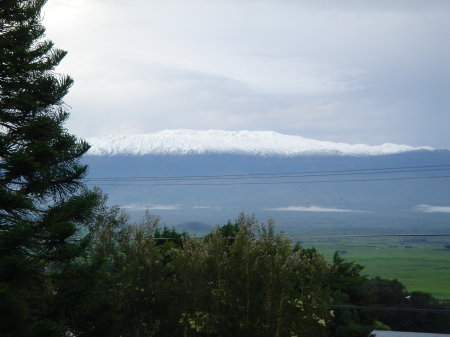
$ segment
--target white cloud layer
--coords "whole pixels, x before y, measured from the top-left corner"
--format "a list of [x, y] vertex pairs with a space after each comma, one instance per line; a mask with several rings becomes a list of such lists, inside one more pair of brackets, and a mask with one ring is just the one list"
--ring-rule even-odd
[[353, 210], [349, 209], [331, 208], [330, 208], [311, 205], [309, 206], [292, 206], [273, 208], [266, 208], [266, 210], [279, 211], [305, 212], [326, 212], [347, 213], [365, 213], [366, 211]]
[[133, 204], [130, 204], [122, 206], [123, 209], [127, 209], [135, 211], [152, 210], [178, 210], [181, 208], [177, 205], [141, 205]]
[[419, 205], [418, 205], [413, 208], [415, 211], [427, 213], [450, 213], [450, 206], [438, 206], [423, 204]]

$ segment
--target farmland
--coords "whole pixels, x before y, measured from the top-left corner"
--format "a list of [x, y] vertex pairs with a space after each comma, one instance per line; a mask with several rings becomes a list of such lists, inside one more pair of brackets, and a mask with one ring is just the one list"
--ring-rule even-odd
[[336, 250], [340, 251], [343, 258], [349, 261], [353, 261], [364, 266], [363, 274], [372, 277], [378, 276], [389, 279], [397, 279], [405, 285], [408, 291], [420, 291], [427, 292], [440, 299], [450, 299], [450, 250], [443, 247], [449, 244], [449, 239], [444, 237], [412, 238], [408, 237], [394, 238], [379, 237], [373, 238], [356, 237], [350, 238], [306, 238], [302, 239], [304, 247], [314, 247], [330, 259]]

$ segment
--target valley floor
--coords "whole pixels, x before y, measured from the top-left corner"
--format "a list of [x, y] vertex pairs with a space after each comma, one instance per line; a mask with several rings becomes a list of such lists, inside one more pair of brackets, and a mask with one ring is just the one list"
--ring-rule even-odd
[[316, 248], [330, 259], [336, 250], [340, 251], [343, 258], [349, 261], [353, 261], [366, 267], [362, 272], [370, 277], [377, 276], [388, 279], [397, 279], [407, 287], [407, 291], [421, 291], [430, 293], [438, 299], [450, 299], [450, 249], [446, 249], [444, 245], [449, 245], [449, 239], [445, 237], [429, 238], [382, 238], [309, 238], [305, 237], [302, 241], [304, 246]]

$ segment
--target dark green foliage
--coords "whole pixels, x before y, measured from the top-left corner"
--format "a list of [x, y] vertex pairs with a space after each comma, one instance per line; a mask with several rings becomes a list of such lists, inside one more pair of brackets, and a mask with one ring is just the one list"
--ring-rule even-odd
[[[155, 245], [164, 245], [167, 250], [174, 247], [182, 247], [182, 240], [186, 235], [186, 233], [181, 233], [177, 232], [175, 228], [169, 228], [164, 225], [162, 229], [158, 226], [154, 230], [153, 236], [156, 242]], [[159, 223], [159, 218], [154, 220]]]
[[239, 231], [239, 222], [233, 223], [230, 221], [228, 221], [228, 223], [220, 227], [219, 226], [219, 231], [220, 235], [226, 238], [232, 239], [236, 237]]
[[[204, 239], [196, 239], [183, 235], [181, 246], [161, 244], [155, 239], [165, 231], [157, 227], [158, 218], [147, 215], [142, 224], [128, 225], [126, 217], [115, 207], [99, 218], [107, 221], [99, 224], [93, 235], [93, 240], [87, 255], [87, 264], [97, 261], [98, 279], [89, 289], [92, 296], [102, 303], [111, 303], [110, 307], [105, 309], [104, 317], [116, 317], [114, 331], [97, 326], [111, 336], [274, 336], [325, 336], [325, 322], [330, 318], [328, 308], [329, 294], [325, 284], [327, 264], [322, 256], [315, 250], [298, 249], [294, 253], [290, 240], [282, 235], [275, 234], [272, 223], [266, 226], [258, 224], [254, 218], [243, 215], [236, 221], [235, 239], [231, 241], [224, 237], [219, 229]], [[77, 322], [73, 330], [83, 335], [86, 328]], [[180, 237], [181, 233], [169, 233], [164, 234]]]
[[[429, 294], [422, 292], [414, 292], [408, 293], [403, 284], [396, 280], [389, 280], [381, 279], [377, 277], [367, 282], [364, 288], [368, 295], [367, 301], [369, 305], [407, 308], [446, 309], [445, 305], [433, 297]], [[450, 314], [434, 313], [400, 312], [392, 312], [384, 313], [377, 313], [378, 320], [390, 326], [393, 330], [427, 332], [450, 333], [450, 328], [447, 321], [450, 319]]]
[[[327, 282], [332, 292], [333, 304], [356, 305], [364, 305], [366, 293], [365, 295], [364, 287], [367, 282], [367, 278], [360, 274], [364, 267], [355, 263], [346, 261], [336, 252], [333, 257]], [[335, 310], [333, 319], [328, 326], [330, 336], [341, 337], [359, 337], [368, 336], [373, 329], [375, 322], [375, 317], [369, 313], [365, 312], [346, 310]]]
[[325, 324], [329, 314], [327, 308], [328, 294], [323, 286], [326, 273], [326, 263], [321, 255], [315, 251], [305, 250], [293, 252], [290, 240], [283, 236], [275, 234], [273, 224], [261, 227], [254, 218], [241, 215], [236, 222], [238, 230], [235, 239], [231, 242], [224, 238], [219, 228], [211, 237], [204, 241], [192, 242], [181, 252], [180, 276], [186, 290], [198, 289], [199, 296], [193, 293], [185, 301], [181, 318], [185, 329], [190, 336], [288, 336], [292, 335], [319, 336], [325, 333]]
[[379, 304], [386, 306], [404, 306], [407, 302], [407, 295], [405, 286], [397, 280], [391, 280], [383, 279], [376, 277], [365, 284], [364, 290], [366, 293], [368, 303], [370, 303], [374, 305]]
[[1, 301], [0, 336], [63, 336], [66, 329], [63, 322], [52, 315], [52, 304], [58, 293], [57, 275], [64, 274], [67, 265], [84, 250], [88, 241], [80, 235], [80, 226], [92, 218], [93, 210], [99, 199], [97, 193], [81, 190], [81, 181], [87, 169], [77, 161], [89, 148], [88, 144], [78, 140], [67, 132], [63, 125], [68, 115], [62, 100], [72, 84], [72, 79], [67, 76], [56, 75], [53, 71], [67, 53], [54, 48], [52, 42], [43, 40], [45, 30], [41, 24], [41, 10], [46, 0], [2, 0], [0, 8], [0, 291]]

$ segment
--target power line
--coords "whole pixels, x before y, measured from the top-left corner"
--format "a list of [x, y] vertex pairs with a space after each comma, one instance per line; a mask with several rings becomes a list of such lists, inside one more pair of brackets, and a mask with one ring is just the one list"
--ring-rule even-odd
[[131, 177], [91, 177], [86, 180], [117, 180], [140, 179], [163, 180], [177, 180], [181, 179], [185, 180], [190, 179], [194, 180], [199, 179], [205, 180], [210, 179], [224, 179], [229, 178], [236, 179], [249, 177], [251, 178], [256, 177], [260, 178], [286, 176], [312, 174], [328, 174], [353, 172], [370, 171], [400, 170], [407, 169], [437, 168], [450, 167], [450, 164], [432, 165], [410, 166], [375, 168], [367, 168], [343, 170], [308, 171], [294, 172], [268, 173], [259, 173], [237, 174], [211, 175], [196, 175], [174, 176], [153, 176]]
[[246, 182], [224, 183], [159, 183], [143, 184], [121, 183], [88, 183], [85, 185], [94, 186], [143, 186], [141, 187], [150, 186], [226, 186], [249, 185], [270, 185], [293, 184], [303, 184], [326, 183], [334, 183], [357, 182], [385, 181], [417, 180], [424, 179], [437, 179], [450, 178], [450, 176], [418, 176], [414, 177], [402, 177], [380, 178], [356, 179], [330, 180], [295, 181], [264, 182]]
[[[352, 235], [354, 234], [344, 235], [332, 235], [334, 234], [326, 235], [300, 235], [302, 234], [294, 235], [288, 235], [284, 234], [284, 236], [292, 239], [297, 238], [331, 238], [329, 237], [336, 238], [355, 238], [378, 237], [450, 237], [450, 233], [425, 234], [420, 233], [402, 234], [397, 233], [393, 234], [385, 233], [387, 234], [358, 234]], [[172, 237], [157, 237], [151, 239], [155, 240], [181, 240], [186, 237], [183, 236], [174, 238]], [[231, 240], [238, 238], [234, 237], [228, 236], [230, 237], [221, 237], [222, 239]], [[206, 236], [200, 237], [189, 237], [187, 238], [194, 239], [204, 239]]]
[[336, 238], [355, 238], [378, 237], [450, 237], [450, 233], [425, 234], [418, 233], [402, 234], [390, 234], [356, 234], [328, 235], [303, 235], [299, 234], [293, 235], [286, 235], [292, 238], [302, 237], [305, 238], [327, 238], [331, 237]]
[[383, 311], [406, 312], [410, 312], [433, 313], [444, 313], [449, 314], [450, 310], [446, 309], [435, 309], [413, 308], [409, 308], [387, 307], [376, 307], [362, 306], [340, 305], [331, 305], [327, 307], [330, 309], [337, 309], [354, 310], [377, 311]]
[[273, 176], [256, 176], [234, 177], [208, 177], [202, 178], [198, 177], [186, 178], [150, 178], [140, 177], [118, 178], [89, 178], [84, 181], [128, 181], [137, 182], [158, 181], [162, 181], [166, 180], [171, 181], [180, 181], [207, 180], [234, 180], [257, 179], [271, 179], [290, 178], [313, 177], [341, 176], [364, 175], [386, 174], [393, 173], [410, 173], [421, 172], [442, 171], [446, 171], [450, 170], [450, 166], [449, 168], [445, 168], [406, 170], [375, 171], [369, 172], [351, 172], [345, 173], [323, 174], [315, 174], [283, 175], [274, 174]]

